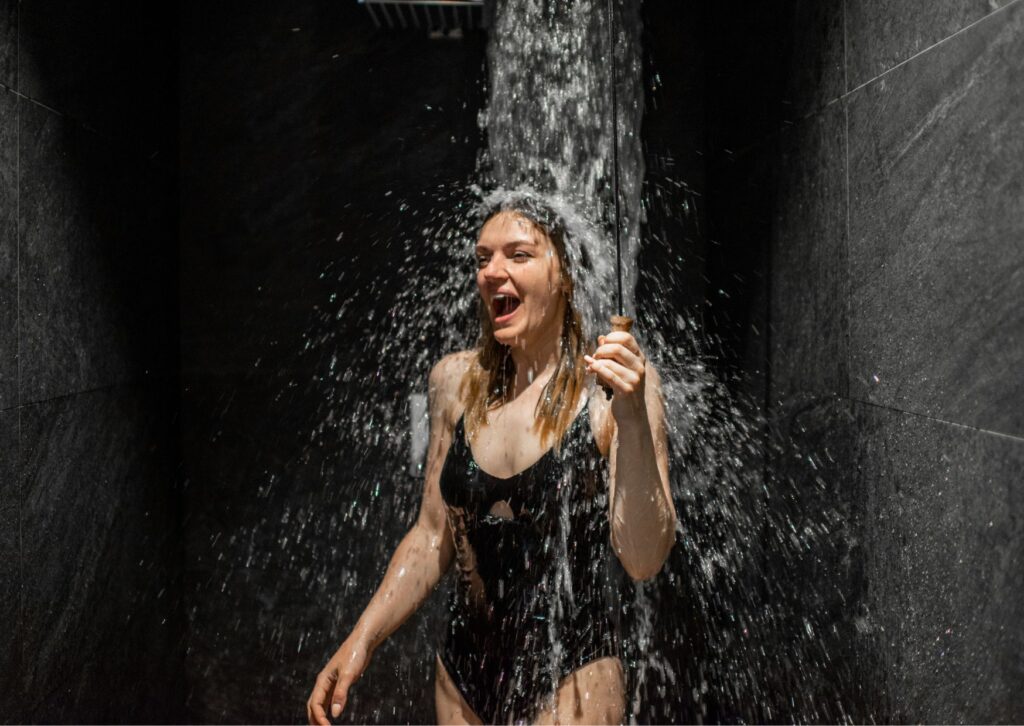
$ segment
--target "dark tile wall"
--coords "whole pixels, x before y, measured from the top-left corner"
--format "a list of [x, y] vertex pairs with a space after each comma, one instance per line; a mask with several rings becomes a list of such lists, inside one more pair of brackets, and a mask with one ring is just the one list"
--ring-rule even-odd
[[173, 69], [174, 23], [124, 2], [69, 8], [43, 2], [0, 2], [0, 319], [0, 580], [4, 584], [0, 612], [6, 624], [0, 648], [0, 715], [5, 722], [176, 722], [182, 720], [184, 612], [181, 607], [181, 517], [177, 471], [176, 173], [173, 148], [176, 110]]
[[953, 0], [938, 2], [927, 0], [846, 0], [847, 34], [847, 65], [848, 89], [853, 89], [871, 81], [897, 65], [947, 39], [984, 18], [995, 9], [1008, 5], [1013, 0]]
[[27, 103], [21, 107], [19, 189], [21, 198], [19, 228], [21, 402], [39, 401], [122, 382], [169, 378], [176, 369], [174, 340], [174, 289], [170, 275], [175, 259], [173, 180], [166, 171], [83, 128], [71, 116], [59, 116], [39, 104]]
[[156, 161], [169, 171], [175, 162], [177, 127], [175, 114], [167, 112], [175, 107], [177, 34], [175, 30], [178, 18], [175, 5], [157, 7], [118, 0], [102, 3], [69, 5], [51, 0], [20, 2], [18, 68], [19, 91], [43, 105], [73, 117], [79, 125], [116, 139], [119, 148], [133, 153], [136, 158]]
[[0, 84], [9, 88], [15, 88], [17, 84], [18, 61], [17, 57], [18, 41], [18, 15], [20, 3], [9, 0], [0, 7]]
[[[888, 2], [884, 0], [846, 0], [809, 10], [822, 32], [806, 33], [802, 42], [824, 43], [820, 52], [793, 56], [811, 64], [792, 76], [802, 93], [804, 114], [780, 114], [778, 172], [771, 237], [769, 408], [774, 430], [801, 451], [800, 457], [774, 457], [773, 465], [804, 488], [806, 503], [838, 513], [842, 528], [831, 533], [846, 549], [820, 558], [836, 567], [816, 570], [844, 600], [824, 624], [841, 637], [823, 641], [837, 668], [852, 677], [832, 679], [844, 713], [860, 721], [1016, 721], [1024, 717], [1021, 604], [1024, 600], [1024, 444], [1022, 370], [1024, 226], [1024, 102], [1024, 2]], [[834, 63], [843, 58], [839, 85]]]
[[891, 720], [905, 722], [1016, 722], [1024, 711], [1021, 693], [1024, 603], [1024, 520], [1021, 516], [1024, 444], [1017, 438], [855, 402], [855, 488], [866, 494], [864, 538], [866, 596], [859, 631], [870, 640], [883, 665], [878, 683]]
[[13, 92], [0, 90], [0, 410], [17, 405], [18, 387], [18, 238], [18, 98]]
[[846, 289], [848, 276], [844, 162], [845, 118], [841, 107], [835, 103], [802, 122], [793, 125], [780, 135], [779, 173], [772, 252], [772, 290], [770, 315], [772, 322], [771, 347], [773, 394], [776, 398], [805, 393], [821, 396], [844, 396], [848, 395]]
[[846, 100], [849, 121], [850, 249], [851, 361], [851, 395], [862, 400], [1024, 438], [1024, 346], [1019, 343], [1024, 325], [1024, 278], [1021, 274], [1021, 249], [1024, 238], [1024, 177], [1019, 159], [1024, 158], [1024, 62], [1024, 12], [1014, 4], [851, 94]]
[[182, 620], [177, 604], [180, 592], [180, 520], [175, 483], [176, 421], [169, 415], [175, 404], [167, 387], [120, 385], [56, 398], [21, 408], [20, 472], [23, 587], [23, 681], [31, 720], [58, 722], [126, 719], [142, 722], [173, 722], [180, 718], [182, 702]]
[[17, 409], [0, 410], [0, 580], [4, 585], [3, 595], [0, 599], [0, 616], [7, 625], [0, 636], [0, 710], [6, 723], [23, 720], [18, 716], [25, 713], [21, 678], [23, 670], [22, 618], [22, 577], [19, 486], [17, 477], [18, 461], [19, 415]]

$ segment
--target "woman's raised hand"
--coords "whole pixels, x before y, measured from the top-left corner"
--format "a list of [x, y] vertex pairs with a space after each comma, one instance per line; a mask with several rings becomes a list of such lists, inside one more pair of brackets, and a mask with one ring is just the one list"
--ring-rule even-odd
[[636, 340], [630, 332], [617, 330], [598, 337], [599, 346], [595, 351], [593, 356], [584, 355], [588, 373], [594, 373], [601, 383], [613, 389], [616, 395], [612, 410], [633, 413], [633, 409], [642, 408], [645, 396], [646, 360]]
[[346, 706], [348, 689], [362, 674], [367, 666], [372, 652], [364, 638], [353, 633], [340, 647], [317, 677], [313, 690], [307, 702], [307, 715], [309, 724], [313, 726], [330, 726], [327, 714], [329, 710], [332, 718], [337, 718]]

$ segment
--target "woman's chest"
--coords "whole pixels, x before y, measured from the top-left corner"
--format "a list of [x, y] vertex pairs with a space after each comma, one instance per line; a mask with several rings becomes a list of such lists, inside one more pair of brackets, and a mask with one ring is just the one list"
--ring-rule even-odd
[[539, 433], [538, 419], [532, 411], [516, 409], [507, 406], [498, 411], [489, 413], [487, 425], [467, 434], [465, 430], [459, 432], [467, 441], [471, 439], [471, 443], [466, 444], [471, 460], [482, 470], [496, 479], [510, 479], [516, 477], [542, 462], [550, 445]]
[[522, 470], [508, 477], [498, 477], [481, 467], [466, 442], [461, 440], [461, 427], [456, 432], [456, 439], [450, 449], [441, 472], [441, 493], [446, 505], [457, 508], [473, 521], [515, 520], [520, 523], [533, 523], [539, 526], [568, 507], [574, 510], [584, 507], [606, 488], [606, 468], [592, 438], [575, 431], [565, 438], [558, 450], [548, 449]]

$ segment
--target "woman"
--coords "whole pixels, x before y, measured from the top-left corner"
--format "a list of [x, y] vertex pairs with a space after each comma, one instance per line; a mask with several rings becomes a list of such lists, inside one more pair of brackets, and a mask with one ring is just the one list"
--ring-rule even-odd
[[[343, 710], [350, 685], [363, 673], [375, 648], [415, 612], [455, 560], [458, 573], [449, 620], [436, 656], [435, 698], [438, 722], [622, 723], [625, 712], [625, 683], [615, 619], [616, 603], [606, 565], [610, 548], [633, 581], [657, 575], [673, 544], [676, 518], [669, 491], [664, 412], [658, 377], [630, 333], [614, 332], [598, 337], [598, 347], [588, 355], [574, 294], [564, 222], [548, 208], [530, 197], [520, 197], [487, 213], [475, 248], [482, 331], [479, 348], [446, 356], [432, 369], [429, 380], [430, 439], [423, 500], [417, 522], [399, 544], [381, 584], [349, 636], [321, 672], [306, 705], [310, 724], [327, 724]], [[610, 400], [595, 386], [596, 382], [614, 391]]]

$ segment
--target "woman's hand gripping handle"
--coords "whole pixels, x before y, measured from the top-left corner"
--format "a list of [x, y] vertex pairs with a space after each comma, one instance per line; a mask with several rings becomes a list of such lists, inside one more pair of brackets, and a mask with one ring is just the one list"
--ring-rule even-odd
[[[610, 319], [613, 332], [621, 332], [630, 333], [634, 320], [627, 316], [617, 315], [613, 315]], [[611, 399], [613, 395], [613, 390], [610, 385], [602, 382], [601, 385], [605, 392], [607, 399]]]

